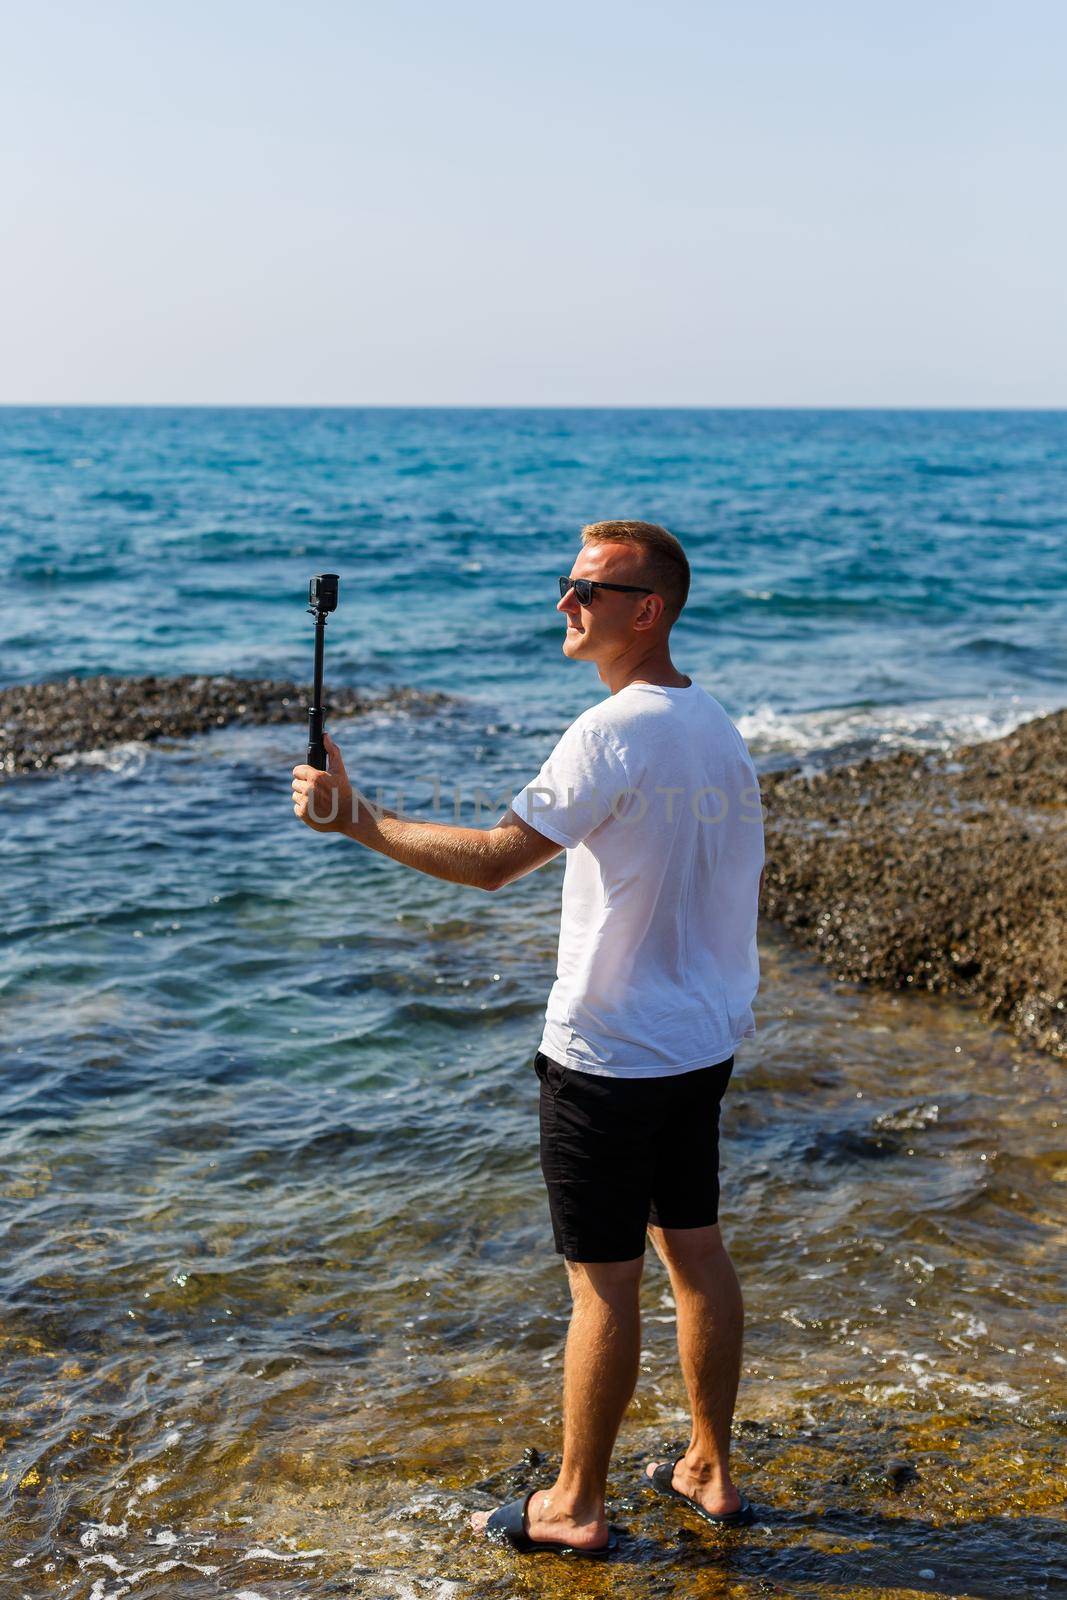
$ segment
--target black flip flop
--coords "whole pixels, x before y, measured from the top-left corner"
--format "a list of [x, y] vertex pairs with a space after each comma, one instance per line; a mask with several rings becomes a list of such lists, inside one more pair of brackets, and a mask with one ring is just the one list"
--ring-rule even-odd
[[755, 1509], [742, 1493], [740, 1506], [734, 1511], [723, 1514], [711, 1514], [696, 1501], [674, 1488], [672, 1478], [682, 1457], [672, 1462], [661, 1463], [651, 1475], [645, 1473], [645, 1484], [664, 1496], [680, 1500], [707, 1523], [722, 1528], [749, 1526], [755, 1519]]
[[577, 1547], [563, 1543], [532, 1539], [526, 1530], [526, 1515], [529, 1502], [536, 1490], [532, 1490], [523, 1499], [517, 1499], [498, 1508], [490, 1515], [485, 1527], [486, 1534], [508, 1544], [516, 1551], [527, 1554], [546, 1552], [573, 1556], [586, 1559], [602, 1559], [618, 1549], [618, 1540], [614, 1532], [610, 1530], [606, 1545], [592, 1549]]

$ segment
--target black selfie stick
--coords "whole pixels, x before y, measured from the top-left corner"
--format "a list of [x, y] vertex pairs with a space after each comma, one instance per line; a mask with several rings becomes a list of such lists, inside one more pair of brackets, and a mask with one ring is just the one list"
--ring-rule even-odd
[[339, 576], [333, 574], [323, 574], [310, 579], [308, 611], [316, 618], [314, 682], [312, 703], [309, 708], [309, 740], [306, 764], [324, 772], [327, 768], [327, 760], [323, 739], [324, 710], [323, 689], [324, 632], [327, 614], [337, 609]]

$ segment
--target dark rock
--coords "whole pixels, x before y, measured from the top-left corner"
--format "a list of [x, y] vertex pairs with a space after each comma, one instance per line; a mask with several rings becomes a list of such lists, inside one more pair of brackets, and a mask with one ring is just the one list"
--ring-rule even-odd
[[[153, 676], [72, 678], [0, 689], [0, 775], [55, 770], [63, 758], [132, 741], [150, 742], [166, 737], [187, 737], [232, 723], [259, 724], [293, 723], [299, 744], [305, 736], [309, 687], [290, 681], [189, 675], [167, 678]], [[342, 686], [329, 689], [327, 716], [354, 716], [378, 709], [431, 710], [450, 701], [445, 694], [398, 688], [373, 696]]]
[[913, 1464], [900, 1458], [891, 1458], [886, 1465], [885, 1474], [890, 1485], [895, 1492], [900, 1492], [906, 1485], [919, 1480], [920, 1475]]
[[760, 782], [767, 811], [768, 856], [763, 911], [828, 962], [837, 978], [972, 997], [990, 1018], [1002, 1021], [1032, 1045], [1067, 1056], [1067, 710], [1023, 724], [1006, 738], [931, 756], [905, 752], [803, 777], [798, 770], [765, 774]]

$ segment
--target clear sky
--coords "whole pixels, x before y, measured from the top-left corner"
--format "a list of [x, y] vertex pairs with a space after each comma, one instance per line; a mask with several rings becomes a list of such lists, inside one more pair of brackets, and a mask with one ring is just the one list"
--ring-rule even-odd
[[1055, 0], [916, 0], [543, 1], [339, 0], [7, 2], [0, 69], [0, 401], [19, 403], [511, 404], [1064, 406], [1067, 402], [1067, 8]]

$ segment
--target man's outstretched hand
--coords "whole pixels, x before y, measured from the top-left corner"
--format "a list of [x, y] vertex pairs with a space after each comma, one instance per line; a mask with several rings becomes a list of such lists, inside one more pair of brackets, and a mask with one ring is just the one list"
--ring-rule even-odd
[[329, 769], [325, 773], [305, 764], [293, 768], [293, 806], [296, 817], [318, 832], [336, 832], [405, 866], [443, 880], [492, 891], [548, 862], [564, 849], [509, 810], [492, 829], [462, 827], [409, 817], [371, 802], [350, 784], [338, 746], [327, 735], [324, 740]]
[[323, 738], [328, 762], [328, 770], [324, 772], [305, 764], [294, 767], [292, 785], [293, 805], [295, 816], [317, 832], [341, 832], [352, 819], [353, 812], [351, 787], [339, 748], [327, 733]]

